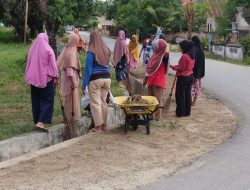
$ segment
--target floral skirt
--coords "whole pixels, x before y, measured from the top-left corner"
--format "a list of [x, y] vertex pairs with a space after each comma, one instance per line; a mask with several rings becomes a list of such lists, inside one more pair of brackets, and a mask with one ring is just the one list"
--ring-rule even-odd
[[129, 56], [129, 64], [130, 68], [135, 69], [136, 69], [137, 65], [137, 62], [134, 57], [134, 53], [130, 53]]
[[193, 97], [197, 97], [201, 95], [201, 79], [195, 79], [195, 80], [192, 85], [192, 95]]

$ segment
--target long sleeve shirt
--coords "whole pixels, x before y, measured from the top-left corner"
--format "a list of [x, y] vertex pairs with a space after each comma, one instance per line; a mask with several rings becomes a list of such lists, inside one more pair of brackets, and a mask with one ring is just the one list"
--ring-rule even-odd
[[183, 54], [180, 59], [178, 63], [178, 65], [174, 66], [172, 66], [172, 69], [177, 71], [177, 76], [188, 76], [192, 74], [193, 73], [193, 69], [195, 61], [193, 58], [192, 60], [188, 54]]
[[90, 81], [91, 75], [98, 73], [105, 72], [109, 72], [109, 66], [105, 67], [101, 65], [100, 66], [96, 60], [95, 61], [95, 57], [94, 53], [90, 52], [87, 52], [85, 66], [83, 76], [84, 76], [82, 86], [83, 89], [85, 90], [87, 86], [88, 86]]

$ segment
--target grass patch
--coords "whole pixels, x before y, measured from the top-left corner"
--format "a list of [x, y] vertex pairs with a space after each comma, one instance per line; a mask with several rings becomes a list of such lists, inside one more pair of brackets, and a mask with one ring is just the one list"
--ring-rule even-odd
[[0, 42], [5, 43], [7, 43], [14, 42], [16, 33], [15, 34], [15, 30], [11, 28], [0, 27]]
[[[0, 44], [0, 106], [0, 140], [8, 138], [33, 131], [34, 129], [34, 125], [32, 117], [31, 105], [30, 88], [26, 83], [24, 79], [24, 76], [26, 64], [26, 57], [29, 47], [22, 44]], [[56, 91], [54, 110], [52, 125], [63, 122], [60, 105], [59, 98]], [[122, 89], [118, 87], [117, 83], [114, 77], [114, 71], [112, 71], [112, 85], [111, 85], [113, 96], [122, 95]], [[80, 56], [81, 63], [85, 62], [84, 54]]]
[[228, 63], [240, 65], [245, 66], [250, 66], [250, 62], [247, 56], [243, 61], [239, 61], [226, 58], [225, 58], [221, 56], [212, 54], [208, 52], [205, 52], [206, 59], [207, 58], [212, 59], [220, 61], [228, 62]]

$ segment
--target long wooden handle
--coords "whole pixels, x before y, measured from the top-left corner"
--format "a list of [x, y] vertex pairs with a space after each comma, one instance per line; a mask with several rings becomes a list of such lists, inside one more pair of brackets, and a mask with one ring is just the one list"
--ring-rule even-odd
[[172, 84], [171, 91], [170, 90], [170, 95], [172, 95], [175, 84], [176, 83], [177, 75], [175, 75], [174, 80]]

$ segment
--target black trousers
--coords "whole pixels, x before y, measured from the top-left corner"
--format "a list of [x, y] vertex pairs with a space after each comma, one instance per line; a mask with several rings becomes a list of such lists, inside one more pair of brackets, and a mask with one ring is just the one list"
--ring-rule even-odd
[[182, 117], [189, 116], [191, 113], [192, 98], [191, 94], [191, 90], [193, 79], [193, 75], [189, 75], [191, 76], [178, 76], [176, 86], [176, 90], [175, 94], [176, 104], [177, 105], [176, 110], [176, 116], [178, 117]]
[[31, 94], [32, 106], [33, 120], [35, 124], [39, 122], [50, 124], [52, 120], [53, 109], [54, 105], [54, 84], [53, 80], [49, 82], [48, 82], [46, 87], [44, 88], [39, 88], [32, 85], [31, 86]]

